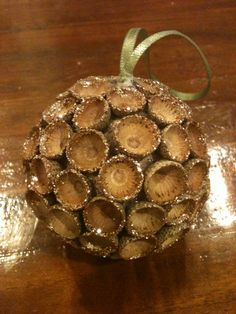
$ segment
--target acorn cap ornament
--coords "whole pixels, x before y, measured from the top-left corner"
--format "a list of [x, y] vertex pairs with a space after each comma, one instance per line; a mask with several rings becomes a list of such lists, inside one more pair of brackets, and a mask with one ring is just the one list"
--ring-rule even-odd
[[[80, 79], [65, 92], [57, 96], [55, 102], [44, 110], [37, 126], [33, 128], [23, 146], [23, 159], [27, 176], [27, 185], [26, 200], [38, 219], [42, 220], [48, 228], [66, 241], [88, 253], [102, 257], [119, 258], [126, 260], [133, 260], [155, 252], [159, 253], [179, 240], [189, 229], [203, 207], [209, 193], [209, 181], [208, 176], [209, 160], [207, 154], [206, 138], [199, 124], [193, 120], [191, 109], [185, 102], [203, 97], [209, 91], [211, 79], [211, 70], [206, 58], [198, 46], [187, 36], [175, 30], [158, 32], [148, 37], [145, 30], [138, 28], [128, 30], [122, 47], [120, 65], [120, 75], [109, 77], [92, 76]], [[179, 36], [188, 41], [199, 53], [207, 72], [208, 84], [203, 90], [195, 93], [187, 93], [174, 90], [156, 80], [153, 75], [148, 79], [133, 77], [134, 68], [143, 54], [148, 58], [148, 52], [151, 45], [160, 39], [169, 36]], [[137, 37], [142, 36], [142, 41], [136, 46]]]

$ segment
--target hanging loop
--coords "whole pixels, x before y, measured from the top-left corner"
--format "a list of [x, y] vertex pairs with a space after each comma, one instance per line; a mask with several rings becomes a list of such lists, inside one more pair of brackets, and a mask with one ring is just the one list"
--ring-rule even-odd
[[[131, 28], [125, 37], [122, 48], [120, 62], [120, 79], [122, 82], [133, 79], [133, 73], [136, 66], [139, 60], [144, 53], [146, 57], [147, 66], [150, 78], [155, 79], [155, 77], [150, 71], [149, 53], [149, 49], [154, 43], [163, 38], [171, 36], [177, 36], [183, 38], [189, 42], [198, 52], [205, 67], [207, 74], [208, 81], [206, 86], [198, 92], [192, 93], [179, 91], [174, 89], [170, 89], [171, 94], [176, 96], [185, 101], [196, 100], [206, 95], [210, 88], [211, 83], [212, 73], [211, 69], [206, 57], [200, 48], [191, 38], [184, 34], [178, 31], [174, 30], [168, 30], [159, 32], [149, 36], [145, 30], [141, 28]], [[135, 47], [139, 35], [143, 40]]]

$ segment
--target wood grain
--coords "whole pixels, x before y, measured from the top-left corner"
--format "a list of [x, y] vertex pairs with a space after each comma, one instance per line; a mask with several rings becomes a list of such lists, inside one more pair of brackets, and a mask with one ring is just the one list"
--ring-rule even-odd
[[[235, 186], [236, 170], [235, 164], [236, 148], [236, 105], [235, 101], [236, 89], [236, 4], [234, 0], [196, 1], [169, 1], [140, 0], [122, 1], [33, 0], [9, 1], [1, 0], [0, 8], [0, 187], [0, 313], [6, 314], [29, 313], [64, 313], [69, 314], [106, 313], [143, 314], [166, 313], [236, 313], [236, 190]], [[64, 244], [40, 223], [34, 232], [34, 216], [16, 208], [10, 203], [11, 195], [21, 195], [24, 190], [24, 179], [20, 155], [22, 142], [32, 126], [36, 123], [42, 110], [51, 103], [57, 94], [65, 90], [79, 78], [94, 74], [101, 75], [118, 74], [120, 50], [124, 36], [129, 27], [142, 26], [152, 33], [159, 30], [176, 29], [185, 33], [194, 39], [206, 54], [214, 72], [211, 91], [205, 99], [191, 104], [198, 120], [205, 121], [205, 129], [208, 135], [211, 160], [211, 196], [195, 228], [180, 242], [162, 254], [131, 262], [101, 260], [84, 254]], [[204, 70], [196, 52], [181, 39], [171, 38], [154, 45], [151, 54], [151, 64], [159, 80], [175, 88], [193, 92], [205, 84]], [[146, 76], [145, 67], [141, 61], [136, 74]]]

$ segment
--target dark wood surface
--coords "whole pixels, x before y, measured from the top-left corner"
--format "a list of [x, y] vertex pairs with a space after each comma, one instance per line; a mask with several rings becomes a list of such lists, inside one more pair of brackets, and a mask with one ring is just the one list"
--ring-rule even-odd
[[[0, 314], [56, 313], [78, 314], [97, 313], [147, 314], [160, 313], [236, 313], [236, 125], [236, 4], [234, 0], [145, 1], [141, 0], [123, 1], [98, 1], [0, 0], [0, 239]], [[211, 196], [196, 225], [184, 239], [162, 254], [131, 262], [101, 260], [81, 253], [63, 243], [40, 224], [36, 225], [34, 217], [25, 209], [21, 209], [12, 199], [22, 194], [25, 188], [20, 155], [23, 139], [38, 119], [41, 111], [52, 102], [56, 95], [66, 89], [78, 79], [92, 74], [103, 75], [118, 74], [120, 50], [126, 30], [135, 26], [145, 27], [150, 33], [165, 29], [176, 29], [185, 33], [194, 39], [206, 53], [214, 73], [211, 92], [205, 99], [191, 104], [198, 119], [204, 122], [209, 141], [209, 152], [211, 156]], [[205, 82], [204, 70], [196, 52], [182, 40], [174, 38], [164, 40], [153, 46], [151, 63], [159, 79], [173, 87], [190, 91], [200, 88]], [[137, 74], [146, 76], [145, 67], [140, 63]]]

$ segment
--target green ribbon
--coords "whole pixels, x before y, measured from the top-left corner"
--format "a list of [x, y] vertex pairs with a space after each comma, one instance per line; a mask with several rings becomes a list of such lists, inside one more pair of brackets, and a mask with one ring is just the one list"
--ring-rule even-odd
[[[136, 66], [139, 60], [144, 53], [146, 56], [147, 67], [149, 72], [149, 76], [153, 79], [156, 79], [154, 75], [150, 71], [149, 54], [149, 50], [150, 46], [159, 40], [166, 37], [171, 36], [178, 36], [183, 38], [189, 42], [198, 52], [205, 67], [207, 74], [208, 81], [206, 87], [199, 91], [194, 93], [183, 92], [173, 89], [170, 90], [171, 94], [176, 96], [185, 101], [196, 100], [206, 95], [210, 88], [211, 82], [212, 72], [209, 64], [206, 57], [202, 51], [199, 47], [191, 38], [184, 34], [178, 31], [174, 30], [168, 30], [159, 32], [152, 35], [148, 37], [146, 30], [139, 28], [133, 28], [128, 31], [125, 37], [122, 48], [120, 62], [120, 79], [122, 82], [131, 81], [133, 78], [133, 73]], [[142, 41], [135, 47], [138, 37], [142, 37]]]

